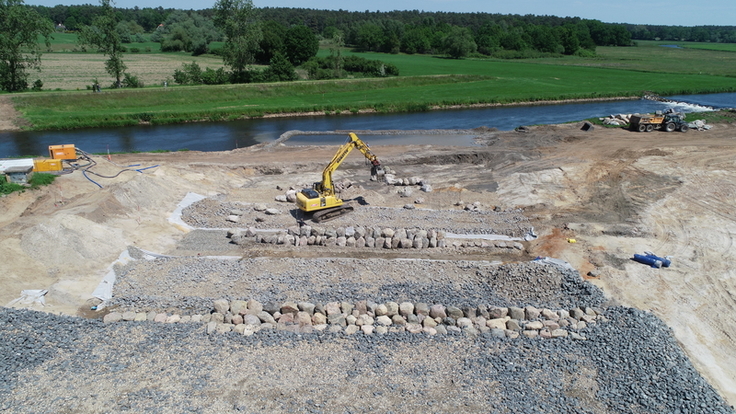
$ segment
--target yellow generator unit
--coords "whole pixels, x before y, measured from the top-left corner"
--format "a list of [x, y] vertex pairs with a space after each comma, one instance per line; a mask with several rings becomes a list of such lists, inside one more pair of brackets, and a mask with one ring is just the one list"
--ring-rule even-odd
[[67, 144], [63, 145], [49, 145], [49, 155], [52, 159], [59, 160], [76, 160], [77, 158], [75, 144]]
[[38, 159], [34, 161], [34, 165], [33, 172], [39, 172], [62, 171], [62, 161], [59, 159]]

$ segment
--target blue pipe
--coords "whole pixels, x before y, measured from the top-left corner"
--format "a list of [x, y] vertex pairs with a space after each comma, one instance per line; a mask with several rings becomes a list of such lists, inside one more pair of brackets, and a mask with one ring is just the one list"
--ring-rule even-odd
[[657, 256], [652, 253], [647, 253], [646, 256], [653, 258], [653, 259], [661, 261], [662, 265], [662, 267], [666, 267], [664, 268], [670, 267], [671, 263], [671, 260]]
[[100, 188], [103, 188], [100, 184], [91, 179], [86, 173], [86, 170], [82, 170], [82, 172], [83, 176], [96, 185]]
[[661, 268], [663, 264], [663, 262], [651, 256], [647, 255], [634, 254], [633, 260], [634, 260], [640, 263], [649, 265], [653, 268]]
[[155, 166], [151, 166], [139, 169], [136, 169], [136, 171], [141, 172], [144, 170], [145, 170], [158, 167], [160, 165], [153, 165]]

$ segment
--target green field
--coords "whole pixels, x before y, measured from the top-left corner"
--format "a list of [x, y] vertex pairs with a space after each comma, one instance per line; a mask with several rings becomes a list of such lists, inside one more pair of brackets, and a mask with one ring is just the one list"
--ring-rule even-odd
[[664, 45], [674, 45], [688, 49], [696, 49], [720, 51], [736, 52], [736, 43], [722, 43], [700, 42], [690, 42], [668, 41], [638, 41], [640, 46], [655, 45], [659, 46]]
[[[100, 94], [85, 92], [63, 92], [14, 95], [15, 105], [37, 129], [62, 129], [114, 125], [130, 125], [143, 122], [170, 123], [198, 120], [215, 120], [262, 116], [266, 114], [312, 111], [353, 112], [363, 109], [383, 111], [414, 111], [452, 105], [491, 104], [553, 100], [639, 96], [646, 92], [669, 94], [707, 93], [736, 91], [736, 53], [718, 51], [664, 48], [653, 43], [637, 47], [617, 48], [598, 48], [598, 57], [585, 59], [573, 57], [523, 60], [473, 59], [455, 60], [437, 56], [365, 53], [356, 55], [395, 64], [401, 72], [400, 78], [338, 80], [334, 81], [302, 81], [286, 83], [161, 88], [161, 81], [139, 90], [107, 90]], [[161, 58], [170, 54], [124, 55], [138, 60], [140, 68], [145, 66], [146, 59]], [[176, 67], [172, 61], [167, 67], [171, 74]], [[192, 57], [180, 55], [179, 60], [186, 61]], [[212, 63], [217, 62], [217, 57], [210, 57]]]
[[[623, 69], [633, 71], [708, 75], [736, 77], [736, 52], [736, 44], [721, 44], [724, 49], [718, 50], [708, 48], [717, 44], [705, 43], [640, 41], [638, 47], [597, 47], [597, 57], [591, 58], [568, 57], [555, 59], [540, 59], [528, 60], [529, 63], [535, 63]], [[663, 47], [663, 45], [678, 44], [682, 49]]]

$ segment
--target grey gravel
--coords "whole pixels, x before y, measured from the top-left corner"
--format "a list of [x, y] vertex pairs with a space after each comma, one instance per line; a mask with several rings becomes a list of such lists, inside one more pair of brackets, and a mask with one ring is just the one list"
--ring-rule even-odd
[[69, 412], [88, 413], [125, 411], [170, 413], [193, 412], [366, 412], [616, 413], [729, 413], [733, 412], [692, 366], [665, 325], [650, 313], [626, 308], [609, 308], [604, 311], [610, 322], [585, 328], [586, 342], [563, 337], [553, 340], [495, 337], [492, 332], [470, 335], [448, 329], [445, 335], [389, 333], [378, 335], [330, 333], [295, 334], [282, 331], [263, 331], [248, 337], [232, 332], [208, 336], [201, 324], [105, 323], [99, 321], [2, 308], [0, 314], [0, 411], [46, 413]]
[[602, 292], [595, 286], [582, 280], [577, 272], [539, 262], [525, 262], [501, 265], [470, 261], [397, 260], [334, 258], [305, 259], [297, 258], [247, 258], [240, 260], [220, 260], [189, 257], [137, 261], [120, 270], [114, 289], [114, 298], [108, 303], [119, 311], [147, 311], [201, 313], [210, 311], [214, 299], [255, 299], [264, 304], [290, 301], [320, 303], [367, 300], [382, 303], [393, 301], [424, 302], [476, 307], [480, 305], [511, 306], [557, 309], [572, 309], [576, 307], [598, 307], [606, 301]]
[[301, 219], [306, 219], [307, 223], [325, 228], [354, 227], [370, 228], [374, 226], [400, 228], [411, 222], [417, 228], [442, 230], [458, 234], [498, 234], [522, 238], [528, 231], [530, 227], [528, 218], [524, 216], [521, 210], [500, 211], [486, 210], [466, 211], [461, 209], [451, 210], [412, 209], [362, 206], [346, 216], [318, 225], [302, 215], [293, 203], [270, 203], [267, 207], [283, 211], [281, 215], [268, 215], [263, 211], [256, 211], [256, 206], [216, 200], [208, 198], [192, 204], [182, 211], [182, 220], [191, 226], [197, 228], [211, 228], [226, 229], [235, 225], [227, 219], [233, 209], [237, 209], [243, 212], [237, 225], [243, 228], [252, 226], [257, 229], [285, 229], [296, 224]]

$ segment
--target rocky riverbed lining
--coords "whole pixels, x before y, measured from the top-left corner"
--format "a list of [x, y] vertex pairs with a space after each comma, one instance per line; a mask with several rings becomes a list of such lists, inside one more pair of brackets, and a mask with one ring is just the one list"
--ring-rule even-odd
[[365, 411], [422, 412], [605, 413], [734, 413], [728, 405], [696, 371], [664, 323], [650, 313], [630, 308], [614, 307], [603, 310], [609, 322], [587, 325], [586, 340], [542, 340], [520, 336], [516, 341], [485, 334], [469, 335], [451, 331], [446, 335], [414, 335], [390, 332], [382, 335], [342, 335], [297, 334], [272, 329], [260, 331], [257, 335], [208, 335], [201, 325], [186, 323], [116, 323], [3, 308], [0, 313], [0, 387], [0, 410], [7, 412], [168, 412], [354, 412]]
[[264, 305], [255, 300], [237, 300], [217, 299], [213, 305], [213, 313], [186, 315], [151, 312], [111, 312], [104, 316], [104, 323], [122, 322], [205, 323], [207, 333], [231, 331], [248, 336], [260, 331], [273, 329], [301, 333], [323, 332], [353, 334], [360, 332], [364, 334], [385, 334], [389, 332], [425, 333], [431, 335], [463, 331], [468, 334], [490, 334], [497, 337], [517, 338], [521, 335], [528, 337], [552, 338], [567, 337], [578, 340], [585, 340], [584, 336], [574, 331], [582, 331], [589, 325], [607, 321], [602, 309], [589, 307], [566, 310], [539, 309], [533, 306], [519, 307], [499, 307], [495, 306], [463, 307], [407, 302], [388, 302], [379, 304], [365, 300], [353, 303], [348, 301], [319, 304], [307, 302], [286, 302], [279, 305], [270, 304]]

